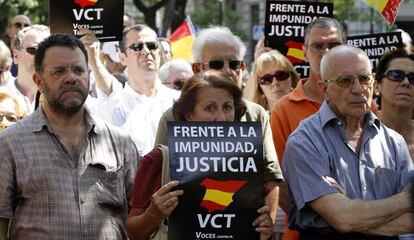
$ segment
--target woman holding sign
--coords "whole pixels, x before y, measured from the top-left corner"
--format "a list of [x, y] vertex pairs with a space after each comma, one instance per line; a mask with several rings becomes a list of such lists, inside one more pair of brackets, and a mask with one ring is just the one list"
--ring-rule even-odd
[[265, 51], [260, 54], [254, 62], [251, 77], [251, 81], [248, 83], [245, 91], [248, 99], [263, 106], [269, 113], [278, 100], [289, 93], [299, 80], [299, 76], [288, 59], [279, 52], [275, 50], [271, 50], [269, 51]]
[[[167, 239], [167, 231], [165, 227], [165, 223], [167, 218], [178, 205], [178, 197], [183, 194], [183, 190], [172, 190], [179, 184], [176, 180], [168, 182], [166, 167], [170, 164], [163, 164], [163, 153], [158, 147], [142, 158], [136, 177], [133, 196], [131, 202], [132, 208], [126, 221], [125, 225], [130, 239]], [[229, 76], [218, 73], [212, 73], [210, 72], [204, 75], [198, 75], [187, 80], [184, 86], [180, 98], [173, 104], [173, 113], [176, 121], [239, 121], [242, 116], [245, 112], [246, 108], [241, 98], [241, 90], [231, 80]], [[259, 216], [252, 223], [256, 230], [261, 235], [260, 239], [270, 239], [273, 232], [273, 224], [269, 214], [270, 208], [266, 206], [258, 209]]]
[[414, 120], [411, 118], [414, 110], [414, 54], [409, 54], [403, 49], [398, 49], [386, 53], [383, 55], [378, 64], [375, 76], [377, 83], [376, 95], [381, 95], [381, 112], [378, 114], [381, 121], [387, 126], [395, 130], [403, 136], [409, 148], [411, 158], [414, 159]]

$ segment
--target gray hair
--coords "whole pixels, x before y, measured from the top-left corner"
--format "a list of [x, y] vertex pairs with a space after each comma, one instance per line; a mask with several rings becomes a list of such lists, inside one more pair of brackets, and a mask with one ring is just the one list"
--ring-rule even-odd
[[239, 52], [240, 57], [243, 59], [245, 55], [246, 51], [246, 47], [239, 37], [233, 34], [229, 28], [222, 26], [214, 26], [201, 30], [196, 37], [192, 47], [192, 54], [195, 62], [202, 62], [202, 53], [204, 48], [206, 44], [226, 44], [231, 46], [235, 46]]
[[320, 71], [322, 80], [324, 81], [328, 80], [328, 70], [330, 66], [330, 61], [333, 55], [343, 54], [354, 55], [359, 56], [365, 59], [368, 64], [370, 64], [370, 60], [366, 54], [362, 49], [355, 47], [351, 45], [340, 45], [333, 48], [325, 54], [322, 58], [320, 66]]
[[330, 27], [337, 29], [341, 36], [342, 43], [346, 44], [346, 34], [342, 26], [336, 19], [325, 17], [321, 17], [316, 19], [307, 25], [305, 29], [305, 33], [304, 42], [307, 46], [308, 42], [309, 35], [312, 29], [316, 27], [319, 28], [332, 28]]
[[164, 83], [170, 74], [172, 69], [179, 69], [188, 72], [193, 72], [192, 69], [191, 65], [186, 61], [183, 59], [176, 59], [169, 61], [162, 65], [159, 70], [158, 73], [158, 75], [162, 83], [163, 82]]
[[24, 28], [19, 31], [16, 35], [14, 42], [14, 47], [18, 50], [22, 49], [23, 39], [26, 35], [27, 34], [32, 32], [39, 33], [48, 33], [46, 34], [50, 35], [50, 30], [48, 26], [43, 25], [39, 24], [35, 24]]

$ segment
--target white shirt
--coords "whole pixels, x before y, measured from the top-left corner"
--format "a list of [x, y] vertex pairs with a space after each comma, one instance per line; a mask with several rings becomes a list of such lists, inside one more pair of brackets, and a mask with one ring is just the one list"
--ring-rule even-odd
[[152, 97], [148, 97], [133, 90], [128, 83], [125, 85], [124, 89], [114, 92], [110, 96], [108, 101], [99, 108], [96, 112], [99, 117], [112, 124], [119, 127], [128, 132], [135, 144], [140, 154], [145, 154], [152, 150], [154, 145], [159, 121], [163, 113], [173, 105], [174, 100], [178, 99], [179, 95], [178, 91], [169, 88], [165, 86], [157, 79], [156, 84], [157, 90], [156, 95]]
[[7, 81], [6, 85], [4, 85], [8, 90], [10, 93], [14, 94], [21, 103], [23, 107], [25, 107], [26, 110], [28, 114], [32, 113], [34, 110], [35, 105], [35, 101], [31, 102], [30, 101], [28, 97], [27, 97], [22, 93], [20, 91], [17, 87], [16, 84], [17, 78], [15, 78]]

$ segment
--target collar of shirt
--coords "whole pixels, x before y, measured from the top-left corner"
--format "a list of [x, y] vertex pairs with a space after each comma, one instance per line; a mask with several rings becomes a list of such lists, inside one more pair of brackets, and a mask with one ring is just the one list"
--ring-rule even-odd
[[[343, 125], [343, 120], [339, 119], [330, 107], [326, 101], [324, 101], [319, 111], [320, 119], [322, 127], [323, 127], [330, 122], [335, 119], [337, 124], [339, 125]], [[380, 121], [370, 110], [366, 115], [364, 120], [368, 127], [369, 127], [373, 126], [377, 128], [377, 131], [380, 127]]]
[[[49, 121], [44, 113], [43, 109], [40, 105], [39, 108], [33, 113], [33, 117], [32, 119], [33, 121], [29, 127], [30, 127], [33, 132], [38, 132], [42, 131], [45, 126], [51, 134], [52, 132], [53, 134], [53, 129], [51, 126]], [[99, 134], [100, 132], [101, 131], [96, 123], [95, 119], [90, 115], [89, 111], [85, 108], [85, 115], [87, 126], [87, 132], [89, 133], [94, 132], [95, 134]]]

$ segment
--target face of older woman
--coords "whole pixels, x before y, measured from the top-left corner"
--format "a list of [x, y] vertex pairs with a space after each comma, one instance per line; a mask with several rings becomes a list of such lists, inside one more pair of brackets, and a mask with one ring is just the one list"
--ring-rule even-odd
[[286, 69], [276, 64], [266, 61], [262, 66], [262, 72], [258, 76], [259, 85], [268, 101], [276, 102], [282, 97], [290, 92], [291, 84], [291, 79], [289, 70]]
[[382, 81], [379, 85], [379, 89], [381, 94], [381, 97], [383, 104], [388, 104], [392, 105], [396, 107], [413, 108], [414, 106], [414, 81], [408, 79], [411, 78], [412, 80], [414, 73], [414, 62], [408, 58], [398, 58], [390, 61], [388, 68], [383, 77]]
[[235, 112], [234, 99], [233, 95], [224, 89], [220, 88], [202, 88], [197, 93], [197, 103], [195, 107], [193, 112], [188, 114], [187, 118], [186, 116], [187, 121], [234, 121], [235, 116]]

